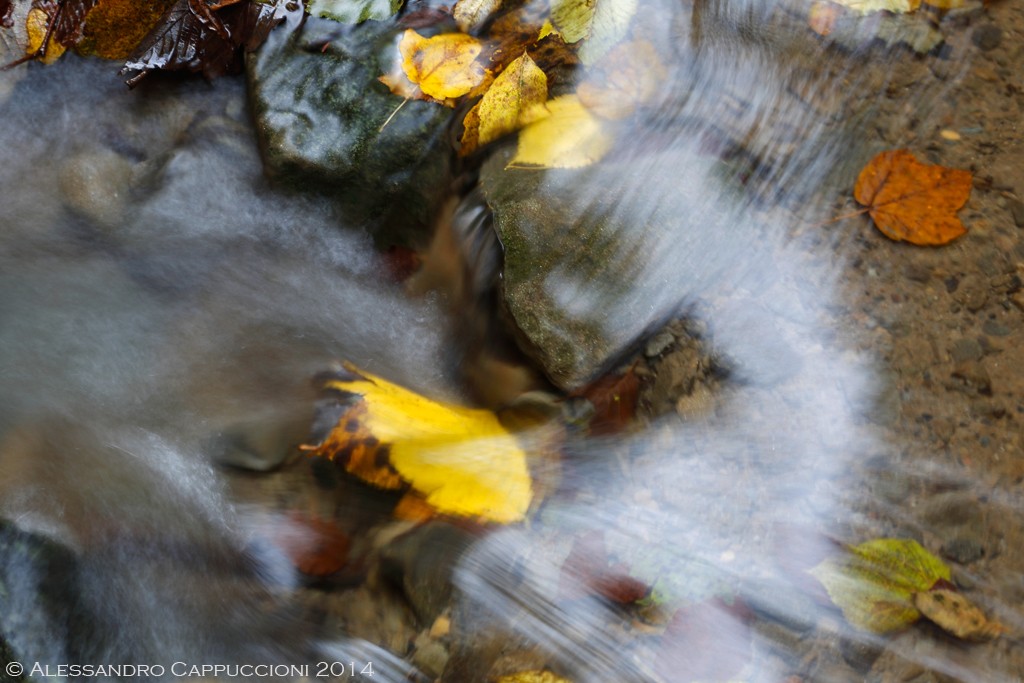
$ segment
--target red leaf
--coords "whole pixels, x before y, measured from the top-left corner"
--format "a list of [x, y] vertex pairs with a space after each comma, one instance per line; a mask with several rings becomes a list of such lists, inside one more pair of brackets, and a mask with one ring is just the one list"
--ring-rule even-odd
[[594, 406], [595, 412], [590, 424], [590, 431], [594, 434], [612, 434], [624, 430], [635, 418], [640, 382], [631, 366], [625, 373], [618, 375], [608, 375], [572, 395], [587, 398]]
[[290, 512], [287, 520], [275, 535], [275, 542], [285, 553], [299, 571], [308, 576], [322, 578], [336, 573], [347, 565], [350, 542], [348, 536], [331, 521], [319, 519], [297, 512]]

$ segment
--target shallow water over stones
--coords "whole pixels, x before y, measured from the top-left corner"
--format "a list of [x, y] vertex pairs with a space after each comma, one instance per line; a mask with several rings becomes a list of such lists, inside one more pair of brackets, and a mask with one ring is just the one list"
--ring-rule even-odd
[[[800, 8], [771, 2], [715, 2], [691, 10], [661, 4], [637, 21], [673, 67], [661, 103], [624, 135], [607, 161], [579, 171], [506, 171], [499, 147], [461, 210], [475, 230], [494, 230], [504, 249], [498, 281], [472, 279], [466, 299], [413, 298], [388, 279], [364, 222], [328, 196], [283, 191], [266, 181], [241, 80], [158, 83], [127, 93], [109, 65], [67, 57], [51, 68], [30, 67], [1, 103], [0, 320], [0, 622], [5, 658], [53, 664], [146, 662], [170, 668], [175, 662], [306, 666], [314, 679], [320, 662], [373, 662], [376, 680], [490, 681], [521, 670], [547, 668], [574, 681], [1015, 681], [1024, 667], [1020, 651], [1024, 379], [1020, 270], [1024, 249], [1015, 210], [1024, 192], [1021, 143], [1013, 128], [1021, 115], [1021, 9], [1004, 3], [946, 18], [944, 51], [922, 55], [868, 41], [882, 26], [859, 25], [825, 45], [805, 28]], [[591, 438], [574, 426], [588, 408], [578, 399], [552, 402], [571, 425], [562, 461], [534, 466], [538, 487], [553, 489], [527, 524], [492, 530], [438, 520], [421, 527], [391, 519], [395, 498], [347, 478], [335, 467], [297, 455], [318, 407], [308, 379], [341, 358], [436, 397], [465, 398], [452, 358], [468, 358], [464, 321], [450, 321], [452, 306], [487, 318], [468, 327], [508, 330], [554, 388], [573, 389], [602, 373], [632, 367], [639, 379], [639, 425], [625, 434]], [[884, 536], [912, 537], [951, 564], [954, 584], [1011, 630], [993, 643], [962, 644], [925, 625], [880, 638], [850, 628], [805, 572], [835, 546]], [[949, 247], [928, 251], [885, 241], [864, 217], [820, 225], [849, 210], [852, 178], [874, 151], [901, 146], [943, 165], [974, 169], [975, 193], [962, 215], [971, 232]], [[288, 553], [317, 529], [309, 520], [329, 521], [352, 540], [345, 569], [317, 580], [298, 574]], [[606, 598], [627, 576], [651, 591], [644, 606], [625, 607]], [[473, 299], [482, 289], [504, 298], [500, 305]]]

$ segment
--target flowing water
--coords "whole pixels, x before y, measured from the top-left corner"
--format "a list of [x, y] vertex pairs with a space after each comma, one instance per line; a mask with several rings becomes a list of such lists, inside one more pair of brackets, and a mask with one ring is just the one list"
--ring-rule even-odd
[[[488, 349], [468, 348], [442, 294], [413, 296], [387, 276], [370, 238], [329, 197], [284, 192], [265, 181], [241, 79], [161, 81], [129, 93], [110, 64], [70, 56], [7, 75], [0, 107], [0, 512], [4, 533], [2, 638], [36, 680], [77, 678], [60, 664], [162, 666], [103, 679], [326, 678], [385, 680], [489, 681], [515, 671], [548, 668], [574, 681], [1020, 681], [1023, 672], [1024, 368], [1020, 270], [1024, 247], [1013, 217], [1024, 190], [1020, 136], [1023, 15], [1011, 2], [942, 22], [948, 45], [923, 56], [860, 36], [840, 46], [806, 32], [802, 6], [752, 0], [704, 3], [644, 3], [637, 28], [667, 62], [662, 93], [613, 150], [605, 176], [551, 172], [551, 187], [596, 206], [617, 186], [610, 209], [627, 260], [618, 287], [603, 289], [567, 270], [544, 283], [568, 311], [601, 313], [601, 332], [626, 348], [614, 361], [641, 374], [640, 425], [623, 433], [595, 437], [571, 429], [558, 464], [535, 462], [533, 473], [546, 498], [527, 523], [483, 531], [436, 521], [418, 530], [390, 519], [392, 499], [289, 450], [307, 439], [318, 408], [310, 378], [341, 359], [433, 397], [467, 401], [506, 379], [472, 363]], [[806, 571], [839, 546], [882, 537], [915, 538], [953, 566], [953, 582], [1009, 631], [993, 642], [964, 643], [920, 623], [894, 635], [872, 636], [849, 626]], [[858, 169], [877, 151], [905, 146], [947, 166], [972, 167], [978, 180], [964, 216], [971, 232], [953, 245], [929, 251], [888, 242], [862, 217], [824, 224], [853, 207], [849, 192]], [[295, 519], [329, 519], [352, 539], [352, 566], [327, 582], [309, 582], [294, 569], [285, 538], [310, 532]], [[480, 316], [497, 328], [488, 298], [478, 291], [455, 301], [456, 317]], [[628, 585], [631, 576], [649, 592], [642, 607], [624, 607], [599, 595]], [[216, 664], [277, 666], [244, 674], [191, 668]], [[980, 29], [1000, 23], [1001, 43], [981, 49]], [[458, 216], [478, 216], [479, 195], [471, 192]]]

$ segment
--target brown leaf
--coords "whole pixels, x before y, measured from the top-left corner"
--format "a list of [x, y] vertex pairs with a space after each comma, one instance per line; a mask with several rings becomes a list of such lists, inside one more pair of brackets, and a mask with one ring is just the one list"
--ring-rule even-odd
[[606, 376], [573, 395], [585, 397], [594, 405], [595, 413], [590, 424], [590, 429], [593, 434], [610, 434], [619, 432], [625, 429], [635, 417], [639, 390], [639, 379], [631, 366], [624, 374]]
[[138, 0], [98, 0], [85, 16], [81, 39], [77, 42], [75, 49], [79, 54], [94, 55], [109, 59], [126, 59], [146, 36], [156, 25], [175, 0], [160, 0], [148, 2], [138, 2]]
[[1006, 632], [1006, 627], [998, 622], [988, 620], [981, 610], [956, 591], [945, 588], [938, 588], [927, 591], [915, 593], [913, 597], [913, 604], [925, 617], [956, 637], [968, 640], [990, 640]]
[[919, 163], [907, 149], [882, 152], [870, 161], [860, 173], [855, 186], [854, 194], [857, 201], [867, 207], [878, 229], [891, 239], [898, 241], [903, 240], [919, 245], [942, 246], [967, 232], [956, 213], [969, 199], [972, 183], [971, 172]]
[[121, 71], [122, 75], [131, 71], [138, 72], [127, 81], [133, 87], [149, 72], [155, 70], [201, 72], [207, 79], [237, 71], [241, 65], [239, 56], [240, 48], [251, 51], [263, 42], [271, 29], [281, 22], [289, 12], [301, 12], [301, 8], [287, 10], [289, 4], [283, 0], [266, 3], [252, 1], [207, 4], [202, 0], [178, 0], [163, 15], [156, 26], [134, 50]]

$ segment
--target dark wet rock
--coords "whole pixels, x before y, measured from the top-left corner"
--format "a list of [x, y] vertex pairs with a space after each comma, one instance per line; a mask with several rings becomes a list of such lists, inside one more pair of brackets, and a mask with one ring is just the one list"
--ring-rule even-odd
[[1024, 202], [1016, 199], [1011, 199], [1008, 203], [1008, 207], [1015, 224], [1019, 228], [1024, 228]]
[[862, 675], [868, 671], [884, 650], [884, 644], [866, 637], [855, 637], [853, 638], [844, 638], [840, 645], [840, 651], [845, 662], [853, 669]]
[[982, 558], [985, 553], [984, 547], [978, 539], [972, 536], [956, 536], [942, 545], [941, 552], [944, 556], [961, 564], [969, 564]]
[[955, 341], [950, 348], [950, 355], [954, 363], [958, 364], [967, 361], [975, 361], [979, 360], [985, 355], [980, 343], [975, 339], [965, 338]]
[[450, 156], [444, 132], [451, 110], [433, 103], [411, 100], [380, 130], [403, 100], [376, 79], [389, 71], [399, 29], [391, 22], [367, 21], [354, 27], [310, 17], [296, 32], [278, 31], [246, 62], [252, 106], [267, 172], [276, 181], [291, 188], [323, 190], [338, 198], [353, 220], [369, 225], [379, 243], [423, 246], [430, 235], [425, 232], [448, 188]]
[[32, 660], [58, 662], [70, 661], [67, 640], [74, 628], [88, 628], [80, 619], [78, 603], [74, 588], [77, 584], [77, 558], [71, 550], [44, 537], [23, 531], [10, 522], [0, 519], [0, 640], [6, 652], [0, 656], [10, 656], [16, 661]]
[[[504, 251], [502, 279], [504, 305], [519, 334], [520, 346], [538, 361], [550, 379], [562, 389], [577, 389], [608, 370], [643, 338], [684, 306], [713, 291], [730, 259], [742, 258], [751, 277], [758, 277], [757, 242], [743, 234], [752, 228], [748, 222], [726, 219], [736, 202], [710, 203], [706, 196], [725, 190], [706, 162], [693, 160], [686, 151], [651, 153], [635, 160], [601, 162], [584, 168], [543, 170], [505, 169], [513, 151], [505, 148], [488, 160], [481, 171], [481, 185], [494, 217], [494, 227]], [[703, 207], [699, 214], [686, 208], [691, 202]]]
[[452, 593], [452, 573], [463, 552], [468, 548], [473, 539], [468, 533], [445, 522], [432, 522], [406, 533], [390, 543], [381, 553], [381, 572], [383, 577], [401, 589], [423, 624], [430, 625], [449, 605]]
[[1003, 33], [1001, 28], [993, 24], [986, 24], [976, 28], [971, 35], [971, 40], [973, 44], [983, 51], [989, 51], [999, 47], [1002, 41]]

